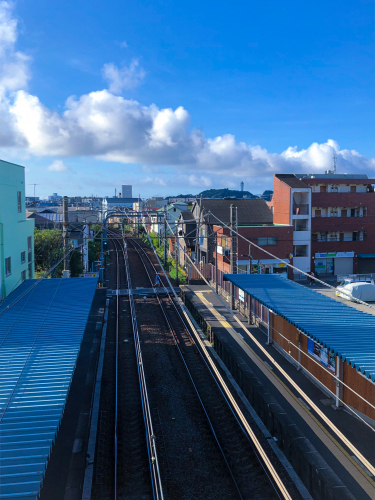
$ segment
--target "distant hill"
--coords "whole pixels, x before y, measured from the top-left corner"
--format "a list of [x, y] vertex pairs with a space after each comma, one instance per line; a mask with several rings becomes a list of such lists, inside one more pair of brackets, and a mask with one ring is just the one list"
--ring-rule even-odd
[[216, 198], [220, 199], [225, 198], [242, 198], [245, 196], [248, 198], [257, 198], [253, 194], [248, 191], [233, 190], [226, 188], [222, 189], [211, 189], [203, 191], [197, 195], [200, 197], [202, 194], [202, 198]]
[[195, 195], [191, 194], [182, 194], [175, 196], [169, 196], [165, 199], [176, 198], [185, 198], [198, 197], [202, 196], [202, 198], [214, 198], [218, 199], [227, 198], [242, 198], [245, 196], [250, 199], [251, 198], [257, 198], [253, 194], [248, 191], [233, 190], [226, 188], [222, 189], [213, 189], [205, 190], [200, 193]]

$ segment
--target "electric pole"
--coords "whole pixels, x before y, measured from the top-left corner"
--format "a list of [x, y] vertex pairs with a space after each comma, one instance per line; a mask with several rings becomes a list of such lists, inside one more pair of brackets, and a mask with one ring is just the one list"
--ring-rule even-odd
[[63, 229], [64, 251], [64, 263], [63, 278], [70, 278], [69, 261], [68, 251], [69, 249], [69, 235], [68, 228], [69, 224], [68, 207], [68, 197], [64, 195], [63, 200]]
[[[237, 274], [237, 245], [238, 241], [236, 232], [237, 226], [237, 209], [234, 205], [230, 205], [230, 227], [231, 239], [230, 262], [230, 274]], [[234, 286], [232, 282], [230, 284], [231, 305], [231, 309], [234, 311], [235, 307]]]
[[164, 207], [164, 266], [166, 266], [167, 260], [167, 222], [166, 215], [167, 217], [166, 207]]
[[35, 183], [33, 184], [28, 184], [34, 186], [34, 207], [36, 207], [36, 201], [35, 190], [35, 186], [40, 184], [35, 184]]

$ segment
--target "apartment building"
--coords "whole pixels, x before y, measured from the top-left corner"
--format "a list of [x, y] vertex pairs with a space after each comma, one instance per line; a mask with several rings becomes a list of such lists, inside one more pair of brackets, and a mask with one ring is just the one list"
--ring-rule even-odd
[[374, 189], [375, 179], [370, 179], [364, 174], [338, 174], [328, 170], [325, 174], [278, 174], [274, 176], [274, 193], [269, 206], [273, 212], [274, 222], [285, 223], [288, 219], [294, 228], [293, 241], [294, 265], [306, 272], [312, 270], [322, 274], [342, 274], [375, 272], [375, 196]]
[[29, 278], [34, 278], [34, 220], [30, 219], [26, 219], [25, 180], [25, 174], [24, 167], [11, 163], [0, 160], [0, 298], [3, 299], [24, 281]]

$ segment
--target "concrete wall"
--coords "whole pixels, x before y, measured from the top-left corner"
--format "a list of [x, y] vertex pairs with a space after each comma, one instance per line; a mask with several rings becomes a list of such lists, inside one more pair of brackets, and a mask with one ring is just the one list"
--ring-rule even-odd
[[[6, 162], [0, 160], [0, 298], [4, 299], [11, 291], [22, 283], [21, 278], [22, 271], [26, 271], [26, 278], [34, 278], [34, 219], [26, 219], [25, 200], [25, 178], [24, 167]], [[5, 268], [5, 259], [11, 257], [11, 274], [6, 277]], [[21, 192], [21, 212], [18, 211], [17, 192]], [[31, 254], [28, 253], [27, 237], [31, 237]], [[21, 252], [25, 252], [25, 263], [21, 264]], [[30, 273], [27, 271], [30, 263]]]

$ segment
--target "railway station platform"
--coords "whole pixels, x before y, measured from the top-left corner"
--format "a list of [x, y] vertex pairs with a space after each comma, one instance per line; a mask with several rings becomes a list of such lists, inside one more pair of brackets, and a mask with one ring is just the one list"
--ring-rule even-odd
[[[283, 370], [287, 375], [319, 409], [363, 455], [371, 465], [375, 467], [375, 434], [370, 419], [367, 426], [347, 409], [335, 409], [333, 396], [326, 392], [317, 382], [313, 382], [302, 370], [298, 370], [286, 351], [274, 344], [268, 344], [267, 330], [261, 321], [256, 325], [248, 325], [248, 319], [237, 311], [230, 312], [230, 307], [224, 298], [218, 296], [208, 285], [186, 285], [181, 287], [183, 301], [225, 365], [283, 452], [302, 480], [314, 499], [340, 499], [375, 500], [375, 477], [357, 459], [343, 441], [339, 439], [327, 425], [323, 418], [317, 415], [279, 369]], [[255, 342], [235, 318], [239, 319], [256, 341]], [[268, 358], [267, 353], [277, 363], [278, 367]]]

